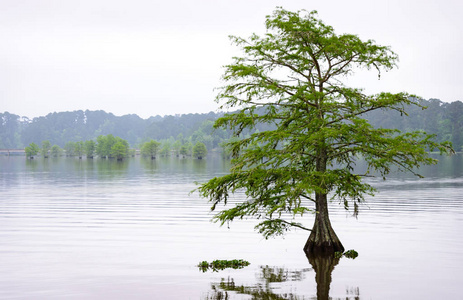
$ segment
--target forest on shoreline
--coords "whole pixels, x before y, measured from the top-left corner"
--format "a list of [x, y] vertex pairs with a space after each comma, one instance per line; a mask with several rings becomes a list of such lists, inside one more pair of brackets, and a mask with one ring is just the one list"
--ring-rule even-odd
[[[0, 113], [0, 149], [23, 149], [31, 143], [35, 143], [39, 145], [44, 141], [48, 141], [53, 145], [63, 147], [69, 142], [76, 142], [90, 140], [96, 140], [98, 136], [111, 134], [127, 141], [132, 148], [139, 149], [143, 143], [154, 140], [164, 143], [173, 144], [177, 141], [195, 143], [200, 142], [205, 144], [208, 150], [219, 148], [222, 143], [232, 138], [231, 131], [223, 129], [214, 129], [213, 124], [216, 119], [223, 116], [223, 112], [212, 112], [200, 114], [190, 114], [159, 116], [143, 119], [133, 114], [119, 116], [103, 111], [78, 110], [69, 112], [56, 112], [43, 116], [31, 119], [7, 112]], [[448, 103], [435, 99], [421, 100], [426, 109], [414, 106], [407, 107], [408, 116], [402, 116], [395, 111], [375, 110], [363, 116], [375, 127], [394, 128], [404, 131], [422, 130], [430, 134], [436, 134], [436, 141], [451, 141], [456, 151], [461, 151], [463, 144], [463, 103], [459, 101]], [[270, 129], [273, 124], [259, 124], [256, 129], [261, 131]]]

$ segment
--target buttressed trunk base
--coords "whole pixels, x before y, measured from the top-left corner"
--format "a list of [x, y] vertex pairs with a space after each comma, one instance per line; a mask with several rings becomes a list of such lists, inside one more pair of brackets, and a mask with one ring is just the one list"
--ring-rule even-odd
[[344, 248], [341, 242], [334, 231], [329, 220], [327, 200], [327, 195], [317, 195], [316, 212], [315, 222], [313, 228], [309, 237], [303, 249], [306, 255], [316, 256], [320, 255], [331, 255], [335, 252], [344, 252]]

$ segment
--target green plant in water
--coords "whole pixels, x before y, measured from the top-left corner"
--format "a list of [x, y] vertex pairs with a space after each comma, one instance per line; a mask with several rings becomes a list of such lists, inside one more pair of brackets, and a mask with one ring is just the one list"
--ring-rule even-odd
[[209, 263], [207, 261], [203, 261], [199, 263], [198, 266], [200, 269], [206, 269], [206, 271], [209, 267]]
[[348, 250], [344, 252], [344, 256], [348, 258], [354, 259], [358, 256], [358, 252], [352, 249], [350, 250]]
[[343, 253], [341, 252], [336, 252], [334, 253], [334, 257], [338, 259], [344, 256], [348, 258], [354, 259], [358, 256], [358, 252], [352, 249], [350, 250], [348, 250]]
[[246, 266], [250, 265], [251, 264], [247, 261], [240, 259], [236, 259], [232, 260], [215, 260], [210, 263], [206, 261], [202, 261], [197, 265], [199, 269], [203, 272], [205, 272], [210, 269], [213, 271], [218, 272], [219, 270], [223, 270], [227, 268], [240, 269], [245, 267]]

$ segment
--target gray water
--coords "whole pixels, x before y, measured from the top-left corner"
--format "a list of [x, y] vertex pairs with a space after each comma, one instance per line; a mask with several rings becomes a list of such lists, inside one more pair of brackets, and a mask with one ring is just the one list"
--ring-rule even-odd
[[[317, 283], [315, 270], [302, 251], [308, 233], [301, 230], [289, 233], [285, 238], [265, 240], [253, 230], [255, 220], [236, 221], [227, 228], [210, 222], [209, 203], [190, 191], [195, 188], [195, 181], [201, 182], [227, 172], [228, 162], [209, 157], [203, 161], [177, 158], [152, 160], [133, 158], [123, 162], [103, 160], [83, 160], [68, 158], [27, 160], [23, 157], [0, 157], [0, 299], [317, 299]], [[358, 220], [333, 203], [331, 211], [332, 224], [345, 247], [360, 252], [356, 260], [343, 258], [335, 264], [328, 282], [329, 294], [332, 299], [461, 299], [463, 263], [461, 251], [463, 243], [463, 162], [460, 155], [442, 159], [438, 166], [423, 168], [424, 180], [402, 175], [394, 175], [388, 180], [370, 179], [380, 192], [363, 204]], [[252, 264], [244, 269], [202, 273], [196, 266], [201, 261], [216, 259], [246, 259]], [[305, 221], [307, 227], [312, 227], [313, 217], [308, 215]]]

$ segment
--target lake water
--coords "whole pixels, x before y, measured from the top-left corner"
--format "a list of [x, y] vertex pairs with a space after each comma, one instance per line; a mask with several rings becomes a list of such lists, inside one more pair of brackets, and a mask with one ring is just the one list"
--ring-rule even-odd
[[[380, 192], [374, 197], [369, 197], [357, 220], [334, 203], [331, 210], [332, 223], [345, 248], [358, 250], [360, 256], [354, 260], [343, 258], [325, 267], [309, 262], [302, 250], [309, 233], [302, 230], [291, 232], [284, 238], [265, 240], [253, 230], [254, 220], [236, 221], [228, 228], [210, 222], [209, 203], [195, 194], [188, 193], [195, 188], [195, 181], [201, 182], [227, 172], [228, 162], [209, 157], [203, 161], [177, 158], [150, 160], [132, 158], [123, 162], [66, 158], [28, 161], [23, 157], [0, 157], [0, 299], [318, 299], [328, 299], [328, 291], [331, 299], [462, 299], [463, 273], [463, 156], [442, 157], [440, 164], [421, 170], [427, 178], [419, 179], [402, 175], [393, 176], [387, 181], [371, 179]], [[201, 260], [244, 259], [252, 263], [244, 269], [202, 273], [196, 266]], [[311, 228], [314, 217], [307, 215], [305, 225]]]

